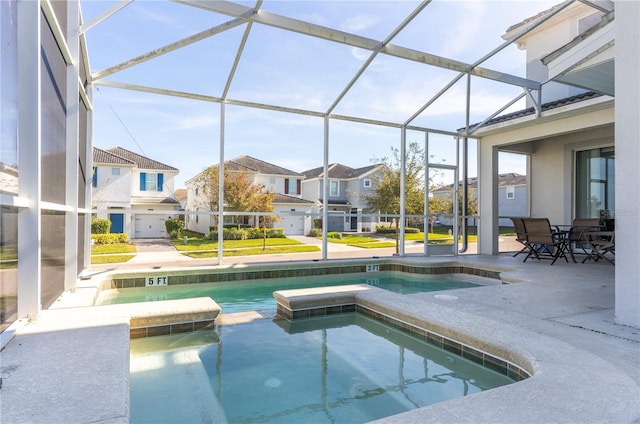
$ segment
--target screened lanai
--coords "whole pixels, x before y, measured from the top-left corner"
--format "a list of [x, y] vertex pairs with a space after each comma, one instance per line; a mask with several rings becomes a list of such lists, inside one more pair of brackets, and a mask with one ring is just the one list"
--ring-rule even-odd
[[[545, 81], [527, 78], [527, 62], [517, 42], [536, 28], [574, 3], [534, 2], [272, 2], [242, 3], [195, 1], [161, 2], [83, 2], [81, 37], [92, 61], [86, 64], [88, 82], [94, 86], [94, 146], [120, 145], [178, 168], [183, 181], [213, 164], [222, 163], [238, 155], [248, 155], [300, 172], [322, 166], [320, 205], [315, 211], [291, 210], [290, 215], [328, 223], [339, 208], [346, 223], [355, 217], [400, 222], [398, 254], [405, 255], [405, 225], [411, 221], [424, 229], [431, 221], [478, 223], [478, 205], [469, 208], [468, 180], [477, 178], [480, 165], [475, 132], [494, 117], [533, 105], [539, 114]], [[330, 166], [337, 163], [359, 169], [397, 152], [402, 176], [407, 171], [407, 146], [416, 145], [422, 158], [423, 207], [407, 211], [404, 189], [399, 190], [399, 211], [374, 211], [345, 205], [331, 208]], [[467, 250], [468, 225], [450, 225], [449, 234], [458, 242], [434, 247], [426, 239], [415, 254], [456, 254]], [[450, 210], [429, 215], [430, 192], [439, 187], [451, 187], [450, 199], [461, 197]], [[216, 215], [219, 221], [238, 214], [228, 210], [190, 210], [190, 217]], [[514, 158], [514, 167], [526, 174], [526, 159], [504, 155], [505, 170]], [[612, 6], [588, 3], [595, 12], [604, 13]], [[323, 229], [323, 259], [327, 259], [327, 224]], [[327, 208], [322, 199], [330, 199]]]

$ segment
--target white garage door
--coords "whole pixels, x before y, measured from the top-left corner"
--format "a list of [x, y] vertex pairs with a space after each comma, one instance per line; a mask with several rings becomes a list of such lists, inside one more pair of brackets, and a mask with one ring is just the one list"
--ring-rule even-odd
[[291, 216], [286, 212], [282, 212], [280, 216], [280, 221], [275, 224], [276, 227], [283, 228], [286, 235], [304, 235], [304, 217], [300, 216]]
[[135, 217], [135, 238], [165, 238], [166, 236], [165, 224], [164, 222], [166, 218], [164, 216], [156, 215], [143, 215], [137, 214]]

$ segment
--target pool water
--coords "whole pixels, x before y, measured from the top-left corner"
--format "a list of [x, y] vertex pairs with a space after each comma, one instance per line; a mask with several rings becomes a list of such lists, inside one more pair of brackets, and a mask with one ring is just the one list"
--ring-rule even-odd
[[213, 330], [177, 335], [131, 340], [131, 369], [130, 386], [132, 423], [328, 423], [362, 423], [443, 401], [513, 383], [511, 379], [362, 315], [354, 313], [292, 322], [280, 319], [256, 321], [246, 324], [220, 326]]
[[258, 280], [229, 283], [208, 283], [122, 289], [103, 292], [97, 302], [99, 305], [124, 303], [181, 299], [199, 297], [210, 297], [220, 305], [223, 313], [270, 309], [276, 309], [276, 303], [273, 297], [273, 291], [281, 290], [355, 284], [367, 284], [402, 294], [463, 288], [477, 287], [480, 285], [449, 275], [416, 275], [394, 272], [379, 272], [381, 273], [351, 274], [323, 277], [316, 277]]

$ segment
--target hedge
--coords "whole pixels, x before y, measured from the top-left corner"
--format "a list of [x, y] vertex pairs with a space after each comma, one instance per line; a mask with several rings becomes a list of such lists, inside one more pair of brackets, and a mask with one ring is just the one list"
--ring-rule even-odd
[[111, 233], [109, 234], [91, 234], [91, 240], [96, 244], [106, 244], [127, 243], [128, 241], [128, 234], [124, 233]]
[[[376, 233], [381, 234], [395, 234], [396, 232], [396, 228], [394, 227], [379, 227], [376, 229]], [[420, 229], [411, 227], [405, 227], [405, 234], [409, 234], [413, 233], [415, 234], [420, 233]]]
[[[258, 239], [262, 239], [264, 236], [264, 230], [256, 227], [238, 229], [236, 227], [232, 228], [223, 228], [223, 240], [237, 240]], [[266, 238], [285, 238], [284, 230], [281, 228], [266, 228]], [[215, 241], [218, 237], [218, 232], [215, 230], [211, 230], [207, 238]]]

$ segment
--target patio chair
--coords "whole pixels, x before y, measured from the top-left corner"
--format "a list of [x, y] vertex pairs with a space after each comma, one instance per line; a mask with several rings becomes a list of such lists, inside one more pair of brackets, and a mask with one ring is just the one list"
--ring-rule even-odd
[[586, 233], [590, 231], [597, 231], [601, 229], [600, 219], [596, 218], [575, 218], [572, 223], [572, 225], [568, 235], [568, 243], [569, 251], [574, 262], [576, 262], [574, 254], [583, 254], [588, 255], [587, 249], [592, 248]]
[[529, 253], [531, 249], [531, 246], [528, 241], [526, 231], [523, 220], [523, 218], [517, 217], [510, 217], [513, 223], [516, 234], [516, 241], [522, 244], [523, 248], [512, 256], [515, 257], [522, 253]]
[[566, 254], [568, 247], [566, 233], [553, 231], [548, 218], [523, 218], [523, 222], [525, 227], [528, 242], [531, 246], [531, 249], [525, 258], [523, 262], [533, 256], [539, 260], [544, 259], [552, 259], [551, 266], [562, 256], [567, 263], [568, 261]]
[[605, 231], [593, 230], [585, 232], [585, 237], [588, 241], [590, 245], [590, 250], [587, 256], [583, 259], [582, 263], [592, 259], [596, 262], [601, 259], [602, 259], [614, 265], [615, 251], [615, 232], [611, 231]]

